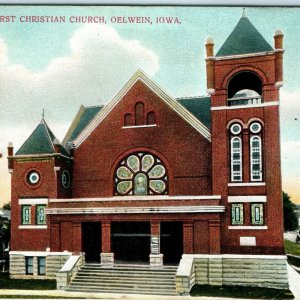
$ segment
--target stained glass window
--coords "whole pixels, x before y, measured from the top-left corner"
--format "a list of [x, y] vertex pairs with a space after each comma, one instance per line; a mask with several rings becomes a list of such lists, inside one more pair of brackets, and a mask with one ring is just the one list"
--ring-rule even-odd
[[161, 160], [157, 157], [149, 153], [139, 152], [130, 155], [121, 162], [116, 171], [115, 176], [115, 195], [138, 195], [161, 194], [167, 194], [167, 173], [166, 169]]
[[264, 224], [264, 220], [263, 215], [264, 215], [263, 210], [263, 204], [251, 204], [251, 223], [254, 225], [262, 225]]
[[29, 205], [22, 205], [21, 210], [21, 223], [24, 225], [31, 224], [31, 206]]
[[231, 140], [231, 181], [236, 182], [242, 181], [242, 142], [240, 137], [233, 137]]
[[36, 205], [36, 224], [38, 225], [42, 225], [46, 224], [46, 219], [45, 210], [46, 206], [44, 205]]
[[251, 163], [251, 181], [261, 181], [262, 179], [262, 153], [261, 140], [260, 136], [252, 136], [250, 140]]
[[232, 222], [231, 220], [232, 225], [243, 225], [244, 221], [243, 210], [243, 204], [232, 204], [231, 209]]

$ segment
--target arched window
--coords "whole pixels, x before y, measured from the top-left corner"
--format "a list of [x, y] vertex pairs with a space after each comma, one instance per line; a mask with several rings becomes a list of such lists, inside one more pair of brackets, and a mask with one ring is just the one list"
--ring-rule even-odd
[[147, 125], [151, 125], [156, 124], [155, 119], [155, 115], [153, 111], [149, 112], [147, 114]]
[[261, 181], [262, 179], [262, 156], [261, 137], [259, 136], [252, 136], [250, 139], [250, 151], [251, 163], [250, 161], [251, 169], [251, 181]]
[[137, 102], [135, 106], [135, 124], [136, 126], [140, 125], [144, 125], [145, 124], [144, 115], [144, 104], [141, 102]]
[[161, 160], [156, 156], [149, 153], [142, 152], [138, 152], [130, 155], [122, 161], [116, 170], [115, 177], [115, 195], [138, 195], [161, 194], [168, 194], [167, 183], [168, 178], [166, 169]]
[[231, 181], [234, 182], [241, 182], [242, 180], [242, 140], [239, 135], [241, 134], [242, 128], [240, 124], [236, 123], [234, 123], [230, 128], [230, 146], [231, 166]]
[[124, 126], [133, 126], [134, 124], [133, 125], [132, 115], [130, 113], [126, 113], [128, 114], [125, 114], [124, 119]]
[[239, 72], [232, 77], [229, 82], [228, 87], [228, 106], [245, 105], [253, 105], [262, 103], [262, 84], [261, 80], [258, 75], [252, 72], [248, 71], [242, 71], [244, 72]]

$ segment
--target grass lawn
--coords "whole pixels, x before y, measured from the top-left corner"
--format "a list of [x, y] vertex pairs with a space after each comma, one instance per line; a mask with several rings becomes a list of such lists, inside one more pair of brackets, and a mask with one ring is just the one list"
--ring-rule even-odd
[[285, 253], [288, 254], [299, 256], [300, 256], [300, 244], [298, 244], [294, 242], [287, 240], [285, 240]]
[[13, 289], [34, 290], [55, 290], [56, 288], [56, 280], [49, 280], [29, 279], [10, 279], [8, 273], [0, 273], [0, 289]]
[[248, 299], [283, 299], [281, 300], [290, 299], [294, 299], [293, 294], [288, 290], [270, 289], [266, 288], [250, 287], [226, 286], [218, 287], [220, 286], [199, 285], [195, 285], [191, 292], [191, 296], [200, 296], [219, 297], [238, 298], [243, 299], [247, 298]]

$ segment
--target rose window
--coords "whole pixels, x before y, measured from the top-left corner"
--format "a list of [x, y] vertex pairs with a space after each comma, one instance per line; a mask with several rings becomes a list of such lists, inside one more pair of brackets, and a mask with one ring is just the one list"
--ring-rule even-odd
[[167, 174], [166, 169], [161, 161], [155, 156], [151, 154], [147, 153], [136, 153], [129, 156], [123, 160], [119, 166], [116, 171], [115, 178], [115, 195], [138, 195], [161, 194], [167, 194]]

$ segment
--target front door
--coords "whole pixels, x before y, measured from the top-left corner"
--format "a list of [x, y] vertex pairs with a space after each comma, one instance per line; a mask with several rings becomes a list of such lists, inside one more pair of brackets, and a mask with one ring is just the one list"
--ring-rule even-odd
[[140, 263], [149, 263], [150, 245], [150, 222], [112, 222], [112, 251], [114, 252], [115, 262], [119, 263], [123, 262]]
[[101, 244], [101, 223], [99, 222], [85, 222], [83, 223], [82, 224], [82, 248], [84, 253], [85, 251], [85, 258], [86, 262], [100, 262]]

